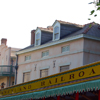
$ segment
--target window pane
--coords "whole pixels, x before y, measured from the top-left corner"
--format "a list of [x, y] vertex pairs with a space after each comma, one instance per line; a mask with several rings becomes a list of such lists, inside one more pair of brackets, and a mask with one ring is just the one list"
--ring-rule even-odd
[[40, 39], [40, 33], [37, 33], [36, 35], [36, 39]]
[[59, 27], [55, 27], [54, 30], [54, 34], [59, 33]]
[[27, 73], [23, 73], [23, 82], [26, 82], [30, 80], [30, 72], [25, 72]]
[[70, 47], [71, 46], [64, 46], [66, 47], [62, 47], [62, 52], [64, 52], [69, 51]]
[[39, 45], [40, 41], [41, 40], [36, 40], [36, 45]]
[[31, 58], [31, 56], [29, 55], [27, 56], [25, 56], [25, 61], [32, 59]]
[[61, 66], [60, 68], [60, 72], [63, 72], [69, 70], [69, 65], [65, 65], [67, 66]]
[[41, 78], [44, 77], [48, 76], [48, 69], [43, 69], [45, 70], [40, 70], [40, 76]]
[[42, 52], [42, 57], [47, 56], [49, 55], [49, 51], [44, 51], [46, 52]]
[[57, 33], [54, 35], [55, 39], [58, 39], [59, 37], [59, 33]]

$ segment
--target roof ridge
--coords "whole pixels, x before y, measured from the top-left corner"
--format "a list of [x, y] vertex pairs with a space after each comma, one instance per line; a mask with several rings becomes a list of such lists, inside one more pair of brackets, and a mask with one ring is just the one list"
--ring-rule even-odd
[[83, 33], [84, 34], [85, 34], [92, 28], [95, 23], [94, 22], [90, 23], [89, 23], [84, 26], [89, 25]]
[[53, 29], [40, 27], [36, 27], [39, 28], [41, 30], [51, 32], [53, 32]]
[[70, 22], [63, 21], [61, 20], [56, 20], [60, 23], [65, 24], [71, 24], [75, 25], [79, 27], [83, 27], [83, 25], [78, 24]]

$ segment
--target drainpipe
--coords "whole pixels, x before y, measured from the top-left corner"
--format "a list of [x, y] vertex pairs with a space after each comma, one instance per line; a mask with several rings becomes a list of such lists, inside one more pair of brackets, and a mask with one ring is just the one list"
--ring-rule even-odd
[[15, 72], [15, 86], [17, 82], [17, 75], [18, 63], [18, 55], [15, 56], [17, 56], [16, 61]]

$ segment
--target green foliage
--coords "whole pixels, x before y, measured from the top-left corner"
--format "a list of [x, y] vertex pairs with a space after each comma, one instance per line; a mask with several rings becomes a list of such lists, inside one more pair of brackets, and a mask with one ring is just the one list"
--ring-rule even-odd
[[96, 14], [93, 16], [96, 17], [98, 15]]
[[89, 27], [90, 29], [92, 26], [92, 24], [90, 24]]
[[[93, 15], [93, 13], [95, 18], [96, 16], [98, 15], [94, 13], [97, 11], [100, 11], [100, 4], [100, 0], [99, 1], [99, 2], [91, 2], [88, 4], [94, 4], [96, 7], [94, 11], [93, 9], [90, 13], [90, 15]], [[88, 20], [91, 20], [89, 17]]]
[[92, 15], [95, 11], [96, 10], [92, 10], [90, 15]]
[[100, 3], [97, 3], [97, 6], [100, 6]]
[[91, 20], [89, 17], [88, 20]]
[[100, 7], [98, 7], [97, 10], [100, 10]]

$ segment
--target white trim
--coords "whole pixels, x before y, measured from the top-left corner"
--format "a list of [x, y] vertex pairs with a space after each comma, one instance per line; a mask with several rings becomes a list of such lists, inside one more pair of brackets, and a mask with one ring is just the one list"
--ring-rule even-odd
[[60, 64], [59, 67], [69, 65], [72, 63], [70, 62], [68, 63]]
[[[56, 21], [53, 27], [53, 41], [56, 41], [60, 39], [60, 23], [57, 21]], [[54, 34], [55, 36], [54, 31], [54, 29], [57, 27], [59, 27], [59, 30], [58, 39], [54, 39]]]
[[48, 69], [51, 67], [49, 66], [45, 67], [39, 69], [41, 70]]
[[[35, 32], [35, 46], [40, 46], [41, 42], [41, 31], [38, 27], [37, 30]], [[39, 45], [36, 45], [36, 34], [40, 33], [38, 34], [40, 34], [40, 41]]]
[[68, 52], [62, 53], [58, 55], [54, 56], [49, 56], [38, 59], [34, 60], [29, 61], [31, 62], [26, 62], [20, 63], [17, 65], [24, 64], [34, 62], [45, 60], [54, 58], [64, 56], [73, 54], [78, 53], [80, 53], [84, 51], [85, 50], [77, 50], [79, 51]]
[[38, 46], [31, 48], [20, 51], [17, 51], [16, 53], [17, 55], [22, 54], [28, 52], [29, 52], [40, 49], [52, 46], [66, 42], [78, 39], [83, 38], [83, 34], [79, 35], [76, 36], [70, 37], [64, 39], [58, 40], [60, 41], [55, 41], [52, 43], [47, 43], [43, 45]]
[[62, 53], [58, 55], [54, 56], [49, 56], [38, 59], [34, 60], [31, 60], [27, 62], [18, 63], [18, 65], [27, 64], [32, 62], [36, 62], [49, 59], [55, 58], [68, 55], [79, 53], [84, 52], [84, 53], [88, 53], [100, 55], [100, 52], [96, 52], [87, 50], [84, 49], [83, 51], [83, 49], [81, 50], [70, 52], [71, 51], [63, 53]]
[[25, 70], [27, 71], [23, 71], [23, 73], [30, 72], [32, 71], [30, 70]]
[[75, 40], [82, 38], [86, 38], [100, 41], [100, 38], [94, 37], [84, 34], [79, 34], [81, 35], [78, 35], [70, 37], [56, 41], [55, 41], [52, 43], [47, 43], [43, 45], [38, 46], [31, 48], [20, 51], [17, 51], [16, 53], [17, 55], [22, 54], [28, 52], [29, 52], [40, 49], [52, 46], [66, 42], [72, 41]]

